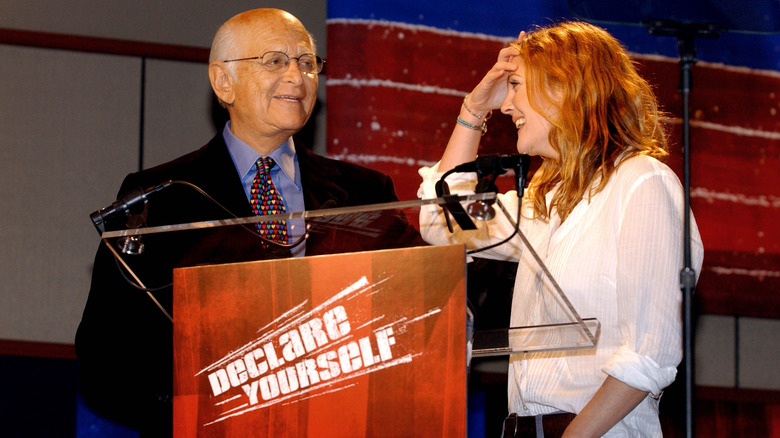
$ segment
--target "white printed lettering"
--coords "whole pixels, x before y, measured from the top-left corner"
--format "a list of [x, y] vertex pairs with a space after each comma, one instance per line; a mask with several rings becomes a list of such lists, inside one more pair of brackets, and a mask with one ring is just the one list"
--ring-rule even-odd
[[324, 313], [323, 318], [329, 338], [334, 341], [339, 339], [349, 333], [350, 327], [347, 317], [346, 311], [343, 306], [338, 306]]

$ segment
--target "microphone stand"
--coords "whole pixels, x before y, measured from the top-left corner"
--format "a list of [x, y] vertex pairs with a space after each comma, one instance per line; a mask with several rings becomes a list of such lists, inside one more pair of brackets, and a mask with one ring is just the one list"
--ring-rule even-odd
[[[518, 204], [514, 229], [512, 234], [500, 241], [484, 247], [468, 251], [469, 255], [497, 247], [511, 240], [514, 236], [518, 234], [522, 208], [522, 201], [527, 174], [530, 166], [530, 156], [526, 155], [522, 155], [519, 162], [514, 166], [516, 191], [518, 199]], [[494, 190], [497, 194], [498, 190], [494, 184], [496, 178], [499, 174], [494, 174], [491, 176], [480, 178], [486, 178], [486, 182], [480, 181], [479, 187], [489, 190]], [[494, 207], [488, 206], [492, 209]], [[529, 247], [531, 245], [526, 243]]]
[[724, 29], [720, 26], [710, 23], [685, 23], [672, 20], [652, 20], [642, 22], [648, 27], [650, 35], [671, 36], [677, 37], [680, 56], [680, 86], [678, 90], [682, 95], [683, 133], [683, 142], [684, 160], [683, 165], [684, 185], [684, 266], [680, 273], [680, 284], [683, 294], [683, 334], [686, 438], [694, 437], [693, 399], [694, 357], [693, 340], [692, 301], [696, 280], [696, 274], [691, 265], [690, 202], [690, 129], [689, 98], [692, 86], [692, 67], [698, 61], [693, 40], [698, 37], [712, 39], [718, 38]]

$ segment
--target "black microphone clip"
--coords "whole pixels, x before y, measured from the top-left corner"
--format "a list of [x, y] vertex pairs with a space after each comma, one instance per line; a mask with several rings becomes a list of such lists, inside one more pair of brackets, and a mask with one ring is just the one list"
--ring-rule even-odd
[[451, 214], [462, 230], [472, 230], [477, 228], [459, 202], [457, 195], [453, 195], [450, 193], [448, 185], [445, 180], [446, 176], [453, 171], [451, 171], [442, 176], [435, 186], [437, 197], [442, 198], [445, 202], [442, 206], [448, 230], [452, 233], [454, 230], [451, 222], [449, 216]]

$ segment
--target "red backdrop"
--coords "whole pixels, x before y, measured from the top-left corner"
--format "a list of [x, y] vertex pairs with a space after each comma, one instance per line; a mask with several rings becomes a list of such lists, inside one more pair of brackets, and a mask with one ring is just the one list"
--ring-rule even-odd
[[[693, 68], [691, 155], [692, 208], [705, 244], [705, 257], [695, 301], [703, 312], [780, 318], [780, 232], [776, 226], [780, 200], [780, 126], [780, 76], [775, 72], [700, 63]], [[327, 79], [328, 131], [327, 154], [383, 171], [393, 177], [401, 200], [414, 199], [420, 181], [416, 169], [440, 158], [458, 113], [461, 99], [483, 76], [506, 41], [483, 36], [382, 22], [337, 20], [329, 22]], [[663, 109], [678, 119], [670, 129], [673, 148], [669, 163], [682, 179], [681, 96], [677, 91], [680, 75], [677, 59], [637, 55], [642, 75], [654, 85]], [[516, 136], [509, 118], [494, 114], [482, 144], [482, 153], [513, 153]], [[501, 190], [511, 189], [511, 179], [504, 180]]]

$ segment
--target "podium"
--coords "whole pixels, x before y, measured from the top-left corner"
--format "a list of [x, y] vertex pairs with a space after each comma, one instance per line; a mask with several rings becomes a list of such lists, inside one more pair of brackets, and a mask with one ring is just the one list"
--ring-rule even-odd
[[466, 403], [465, 344], [465, 253], [458, 245], [442, 247], [421, 247], [185, 268], [174, 271], [174, 429], [176, 436], [244, 437], [251, 430], [253, 436], [283, 437], [316, 436], [348, 437], [353, 436], [465, 436]]
[[[173, 276], [174, 402], [174, 435], [178, 437], [290, 436], [384, 437], [427, 436], [466, 437], [466, 392], [468, 356], [502, 355], [532, 351], [592, 348], [598, 339], [598, 320], [580, 318], [573, 307], [574, 320], [533, 327], [517, 327], [485, 333], [466, 338], [466, 248], [462, 245], [426, 246], [409, 224], [415, 222], [421, 209], [495, 199], [493, 192], [472, 195], [283, 214], [103, 231], [103, 239], [139, 284], [144, 285], [122, 251], [155, 250], [155, 236], [194, 233], [191, 237], [177, 237], [176, 242], [190, 242]], [[252, 229], [257, 222], [283, 219], [305, 224], [306, 234], [291, 246], [305, 245], [305, 257], [290, 257], [294, 248], [261, 245]], [[233, 259], [220, 259], [226, 248], [237, 254]], [[504, 208], [497, 220], [513, 221]]]

